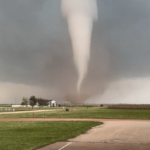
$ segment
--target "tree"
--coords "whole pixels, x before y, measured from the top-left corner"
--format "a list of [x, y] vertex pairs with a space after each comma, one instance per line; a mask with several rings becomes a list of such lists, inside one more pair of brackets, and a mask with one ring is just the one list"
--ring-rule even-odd
[[49, 100], [41, 99], [43, 98], [38, 98], [37, 101], [39, 106], [48, 106], [49, 104]]
[[20, 104], [24, 106], [26, 104], [23, 102]]
[[21, 105], [26, 105], [27, 108], [28, 103], [28, 99], [24, 97], [23, 97]]
[[35, 105], [36, 105], [37, 101], [36, 97], [35, 96], [31, 96], [29, 100], [31, 101], [29, 101], [31, 106], [32, 106], [32, 110]]

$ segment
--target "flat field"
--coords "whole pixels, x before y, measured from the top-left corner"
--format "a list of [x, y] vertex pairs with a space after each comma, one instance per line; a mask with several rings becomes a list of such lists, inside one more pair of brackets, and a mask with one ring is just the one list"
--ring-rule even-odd
[[34, 107], [32, 110], [32, 107], [19, 107], [14, 109], [16, 110], [14, 111], [27, 111], [40, 110], [44, 110], [57, 109], [61, 109], [63, 107]]
[[[62, 107], [36, 107], [32, 109], [31, 107], [26, 107], [28, 108], [24, 107], [12, 108], [13, 107], [0, 107], [0, 112], [7, 112], [11, 111], [12, 112], [14, 108], [15, 112], [18, 111], [30, 111], [43, 110], [51, 110], [58, 109], [62, 109]], [[10, 110], [8, 109], [10, 108]]]
[[96, 122], [83, 122], [77, 121], [79, 122], [8, 122], [0, 122], [0, 150], [33, 150], [58, 141], [67, 141], [67, 139], [76, 137], [77, 136], [81, 134], [83, 134], [88, 130], [94, 126], [100, 125], [102, 123]]
[[[93, 108], [81, 108], [76, 110], [72, 110], [68, 112], [65, 112], [65, 110], [49, 112], [36, 112], [35, 114], [35, 118], [83, 118], [108, 119], [150, 119], [150, 110], [141, 110], [123, 109], [112, 109], [96, 107], [91, 107]], [[32, 116], [33, 113], [26, 113], [22, 114], [6, 114], [0, 115], [0, 118], [32, 118], [33, 114]]]
[[11, 105], [0, 105], [0, 107], [11, 107]]

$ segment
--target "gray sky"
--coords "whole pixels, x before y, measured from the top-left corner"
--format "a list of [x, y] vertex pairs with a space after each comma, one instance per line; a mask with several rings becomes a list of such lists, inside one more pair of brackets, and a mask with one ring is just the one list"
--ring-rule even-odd
[[[68, 31], [66, 20], [62, 17], [60, 8], [61, 6], [61, 0], [0, 0], [0, 84], [0, 103], [13, 103], [15, 98], [17, 98], [19, 104], [23, 96], [29, 97], [33, 94], [39, 97], [59, 99], [59, 101], [64, 100], [82, 102], [94, 95], [106, 95], [107, 91], [113, 88], [110, 84], [119, 85], [127, 88], [132, 84], [133, 87], [137, 87], [137, 83], [134, 79], [139, 79], [138, 86], [142, 85], [145, 90], [146, 78], [149, 82], [150, 70], [150, 41], [150, 0], [97, 0], [99, 13], [98, 20], [94, 25], [92, 36], [91, 53], [91, 57], [87, 76], [81, 88], [81, 92], [80, 99], [76, 92], [77, 73], [73, 61], [73, 56], [70, 37]], [[132, 102], [129, 99], [121, 100], [124, 96], [119, 96], [118, 100], [114, 102]], [[149, 103], [148, 99], [150, 97], [147, 93], [147, 98], [139, 100], [138, 103]], [[124, 86], [124, 80], [130, 80], [131, 83]], [[113, 95], [117, 93], [118, 89], [110, 93]], [[100, 102], [103, 100], [98, 98], [94, 102]], [[112, 102], [113, 100], [107, 97], [107, 102]], [[131, 95], [135, 95], [134, 91]]]

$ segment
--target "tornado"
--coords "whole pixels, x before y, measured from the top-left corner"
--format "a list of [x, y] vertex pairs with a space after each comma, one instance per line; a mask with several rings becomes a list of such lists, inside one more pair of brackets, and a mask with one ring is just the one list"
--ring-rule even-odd
[[91, 39], [92, 32], [93, 26], [93, 21], [98, 19], [97, 15], [98, 17], [97, 11], [98, 13], [97, 6], [97, 1], [95, 0], [62, 0], [61, 8], [63, 16], [67, 19], [68, 24], [68, 28], [72, 42], [72, 47], [73, 51], [74, 61], [78, 74], [77, 89], [78, 93], [80, 93], [80, 88], [83, 81], [87, 73], [89, 61], [90, 59]]

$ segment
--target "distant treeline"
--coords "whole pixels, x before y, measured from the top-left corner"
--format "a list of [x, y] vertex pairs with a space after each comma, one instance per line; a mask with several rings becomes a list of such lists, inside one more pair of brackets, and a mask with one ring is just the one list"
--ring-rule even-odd
[[115, 105], [108, 105], [108, 108], [111, 109], [150, 109], [150, 104], [126, 104], [122, 105], [124, 104], [119, 105], [121, 104], [117, 104]]
[[102, 107], [105, 105], [101, 104], [96, 104], [82, 103], [58, 103], [57, 102], [58, 106], [71, 107]]
[[150, 109], [150, 104], [99, 104], [85, 103], [59, 103], [58, 106], [71, 107], [106, 107], [110, 109]]

